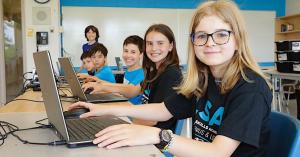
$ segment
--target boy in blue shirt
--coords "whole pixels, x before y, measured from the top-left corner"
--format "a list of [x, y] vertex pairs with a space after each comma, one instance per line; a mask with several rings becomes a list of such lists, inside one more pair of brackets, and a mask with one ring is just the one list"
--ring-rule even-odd
[[[126, 38], [123, 43], [123, 50], [122, 57], [127, 67], [127, 69], [124, 74], [124, 77], [123, 84], [117, 84], [109, 83], [102, 81], [102, 85], [106, 84], [108, 88], [111, 87], [111, 88], [115, 87], [119, 88], [124, 87], [127, 85], [139, 86], [140, 84], [144, 79], [144, 71], [142, 67], [140, 62], [142, 57], [143, 57], [144, 47], [144, 42], [142, 38], [136, 35], [133, 35]], [[129, 101], [133, 104], [138, 105], [136, 104], [141, 104], [141, 98], [142, 96], [140, 94], [138, 95], [130, 98]], [[99, 80], [94, 80], [95, 81], [99, 82], [97, 81]]]
[[94, 76], [82, 75], [84, 74], [76, 75], [80, 78], [86, 79], [85, 81], [87, 82], [94, 81], [98, 82], [105, 81], [113, 83], [117, 82], [116, 81], [111, 69], [106, 65], [107, 60], [107, 56], [108, 52], [106, 47], [102, 44], [98, 43], [95, 43], [93, 47], [91, 48], [89, 53], [92, 53], [92, 58], [94, 65], [95, 68], [94, 73], [95, 71]]
[[[144, 72], [142, 68], [140, 63], [141, 59], [143, 56], [144, 49], [143, 42], [144, 42], [142, 38], [136, 35], [133, 35], [126, 38], [123, 43], [123, 52], [122, 57], [127, 67], [127, 69], [124, 74], [124, 79], [123, 84], [131, 84], [135, 86], [140, 84], [144, 79]], [[129, 101], [133, 104], [141, 104], [141, 95], [139, 95], [129, 99]]]

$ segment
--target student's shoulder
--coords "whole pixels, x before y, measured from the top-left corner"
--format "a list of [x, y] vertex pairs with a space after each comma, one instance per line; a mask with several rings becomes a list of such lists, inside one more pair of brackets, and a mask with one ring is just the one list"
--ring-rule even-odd
[[268, 85], [266, 80], [261, 76], [252, 70], [248, 69], [247, 69], [243, 72], [245, 72], [246, 79], [242, 77], [241, 78], [237, 83], [235, 87], [234, 86], [234, 90], [238, 92], [239, 93], [248, 92], [259, 93], [265, 95], [269, 97], [270, 93], [271, 95], [271, 90]]
[[86, 43], [81, 46], [83, 47], [87, 47], [88, 45], [88, 43]]
[[112, 72], [112, 69], [108, 66], [106, 65], [102, 67], [102, 71], [109, 72], [113, 73]]
[[169, 67], [168, 65], [163, 73], [165, 75], [175, 75], [173, 74], [178, 75], [182, 75], [180, 67], [175, 65], [169, 65]]
[[133, 75], [138, 74], [143, 74], [144, 72], [143, 68], [141, 68], [131, 71], [126, 70], [125, 73], [126, 74], [130, 74], [128, 75], [133, 74], [135, 74]]

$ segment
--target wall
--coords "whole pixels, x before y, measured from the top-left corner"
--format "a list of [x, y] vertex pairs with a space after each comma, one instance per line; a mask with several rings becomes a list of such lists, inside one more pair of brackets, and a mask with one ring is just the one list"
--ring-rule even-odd
[[177, 48], [181, 64], [186, 64], [187, 56], [187, 48], [189, 36], [189, 25], [193, 13], [193, 9], [168, 9], [146, 8], [122, 8], [100, 7], [63, 7], [62, 10], [64, 34], [63, 35], [63, 47], [68, 56], [71, 56], [73, 64], [76, 66], [81, 66], [80, 56], [82, 52], [82, 45], [87, 42], [84, 36], [84, 30], [86, 26], [92, 24], [99, 28], [100, 34], [99, 42], [103, 43], [108, 48], [108, 65], [116, 65], [114, 58], [122, 55], [123, 47], [122, 45], [125, 38], [131, 35], [138, 35], [144, 39], [144, 34], [149, 26], [155, 23], [162, 23], [168, 25], [173, 30], [176, 40]]
[[4, 41], [3, 36], [3, 15], [2, 0], [0, 0], [0, 42], [1, 40], [0, 45], [0, 106], [6, 102], [6, 97], [5, 74], [5, 70], [4, 53], [4, 42], [1, 41]]
[[[49, 45], [40, 47], [40, 50], [49, 50], [51, 54], [52, 59], [54, 63], [57, 62], [57, 58], [59, 57], [60, 53], [60, 35], [59, 31], [60, 21], [60, 7], [59, 0], [52, 0], [49, 2], [45, 4], [40, 4], [36, 3], [32, 0], [25, 0], [23, 6], [25, 11], [24, 12], [24, 26], [23, 24], [24, 32], [23, 36], [24, 42], [23, 48], [24, 50], [24, 72], [29, 71], [33, 71], [31, 70], [35, 67], [32, 55], [37, 50], [36, 45], [36, 40], [35, 33], [38, 31], [47, 31], [49, 35]], [[33, 18], [33, 8], [35, 7], [41, 7], [50, 8], [51, 13], [50, 16], [50, 24], [44, 25], [34, 25]], [[50, 30], [54, 30], [51, 33]], [[53, 67], [56, 68], [56, 66]]]
[[[95, 7], [63, 7], [62, 10], [64, 34], [63, 35], [63, 47], [67, 56], [71, 57], [74, 66], [81, 66], [80, 56], [82, 52], [81, 45], [86, 42], [84, 35], [84, 28], [88, 25], [92, 24], [99, 28], [100, 34], [99, 42], [103, 43], [107, 47], [109, 52], [108, 57], [108, 65], [116, 65], [114, 57], [122, 55], [122, 43], [127, 36], [136, 34], [142, 37], [149, 26], [155, 23], [163, 23], [169, 26], [173, 31], [175, 35], [180, 64], [186, 64], [187, 60], [189, 33], [189, 27], [191, 19], [195, 9], [143, 8], [129, 8]], [[274, 25], [275, 13], [272, 11], [242, 11], [246, 22], [250, 45], [258, 62], [273, 62], [274, 41]]]
[[[36, 50], [35, 44], [36, 40], [34, 35], [36, 31], [48, 31], [53, 28], [54, 32], [49, 34], [49, 38], [50, 42], [48, 47], [43, 49], [49, 49], [51, 53], [53, 61], [56, 62], [57, 58], [61, 54], [59, 29], [60, 21], [59, 11], [61, 7], [68, 6], [92, 6], [107, 7], [148, 8], [175, 8], [188, 9], [195, 8], [202, 0], [166, 0], [162, 1], [156, 0], [113, 0], [108, 1], [98, 0], [52, 0], [46, 4], [40, 5], [36, 3], [32, 0], [22, 0], [24, 9], [24, 18], [25, 22], [23, 26], [24, 30], [23, 31], [24, 33], [23, 38], [25, 39], [23, 44], [24, 54], [24, 71], [31, 71], [34, 66], [32, 55]], [[276, 16], [284, 16], [285, 12], [285, 0], [277, 0], [275, 4], [273, 0], [234, 0], [241, 8], [245, 10], [263, 10], [276, 11]], [[51, 7], [51, 25], [33, 25], [32, 20], [32, 7]], [[28, 33], [33, 29], [33, 36], [28, 36]]]
[[[112, 7], [135, 8], [161, 8], [184, 9], [194, 9], [202, 2], [207, 0], [162, 0], [164, 1], [158, 0], [111, 0], [107, 1], [99, 0], [60, 0], [62, 6], [68, 6], [91, 7]], [[236, 4], [238, 4], [241, 9], [243, 10], [274, 11], [276, 12], [276, 16], [284, 16], [285, 14], [285, 0], [276, 0], [276, 4], [273, 0], [234, 0]]]
[[286, 15], [299, 14], [300, 12], [300, 1], [298, 0], [286, 0]]

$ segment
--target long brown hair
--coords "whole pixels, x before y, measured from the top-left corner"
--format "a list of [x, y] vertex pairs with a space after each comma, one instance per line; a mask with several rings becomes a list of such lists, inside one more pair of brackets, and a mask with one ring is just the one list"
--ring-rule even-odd
[[[204, 17], [214, 15], [221, 19], [230, 26], [234, 33], [233, 34], [237, 45], [237, 49], [228, 66], [226, 72], [225, 72], [220, 86], [222, 95], [223, 94], [230, 91], [241, 77], [248, 82], [253, 82], [247, 78], [245, 74], [245, 70], [246, 68], [250, 69], [259, 75], [265, 78], [253, 56], [249, 48], [245, 24], [240, 11], [234, 2], [225, 0], [220, 0], [218, 1], [212, 1], [206, 2], [199, 6], [196, 11], [192, 19], [190, 30], [190, 33], [194, 33], [196, 28]], [[190, 39], [189, 43], [188, 62], [188, 66], [186, 75], [183, 81], [179, 87], [176, 88], [180, 90], [178, 92], [184, 95], [189, 98], [194, 94], [199, 97], [201, 97], [206, 93], [208, 84], [208, 74], [210, 70], [208, 66], [195, 57], [195, 52], [194, 47]]]
[[146, 53], [143, 54], [143, 61], [142, 65], [144, 70], [144, 74], [145, 78], [141, 85], [142, 89], [142, 91], [145, 89], [147, 84], [152, 82], [158, 78], [165, 70], [168, 66], [173, 65], [178, 67], [179, 69], [179, 60], [176, 47], [175, 37], [172, 31], [167, 25], [161, 24], [155, 24], [151, 26], [150, 26], [146, 32], [144, 38], [144, 44], [146, 47], [146, 39], [147, 35], [151, 32], [157, 32], [162, 34], [167, 37], [168, 41], [173, 44], [173, 48], [172, 49], [168, 54], [164, 60], [160, 65], [158, 69], [156, 69], [156, 66], [154, 62], [149, 59]]

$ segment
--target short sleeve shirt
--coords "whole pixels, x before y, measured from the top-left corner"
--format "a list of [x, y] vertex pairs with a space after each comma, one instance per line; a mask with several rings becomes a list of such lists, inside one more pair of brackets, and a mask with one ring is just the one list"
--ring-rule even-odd
[[[182, 74], [180, 68], [176, 66], [168, 66], [164, 72], [154, 81], [153, 82], [148, 84], [146, 88], [143, 92], [142, 102], [143, 104], [148, 103], [159, 103], [163, 102], [166, 98], [176, 93], [174, 87], [178, 86], [182, 78]], [[158, 122], [155, 126], [160, 128], [167, 129], [175, 130], [175, 128], [177, 120], [173, 118], [169, 120], [164, 122]]]
[[181, 119], [189, 117], [192, 117], [193, 121], [193, 126], [192, 131], [193, 139], [206, 142], [212, 142], [217, 135], [222, 135], [241, 142], [237, 149], [233, 152], [232, 156], [252, 157], [255, 156], [265, 156], [264, 148], [267, 143], [269, 135], [269, 130], [267, 126], [269, 119], [272, 97], [271, 91], [268, 86], [265, 80], [251, 70], [246, 70], [246, 76], [253, 82], [248, 82], [241, 78], [236, 84], [233, 89], [225, 94], [221, 94], [219, 88], [212, 75], [209, 76], [208, 87], [206, 95], [200, 98], [195, 97], [195, 96], [190, 99], [185, 98], [183, 95], [174, 95], [166, 100], [164, 102], [167, 108], [174, 117], [174, 118]]

